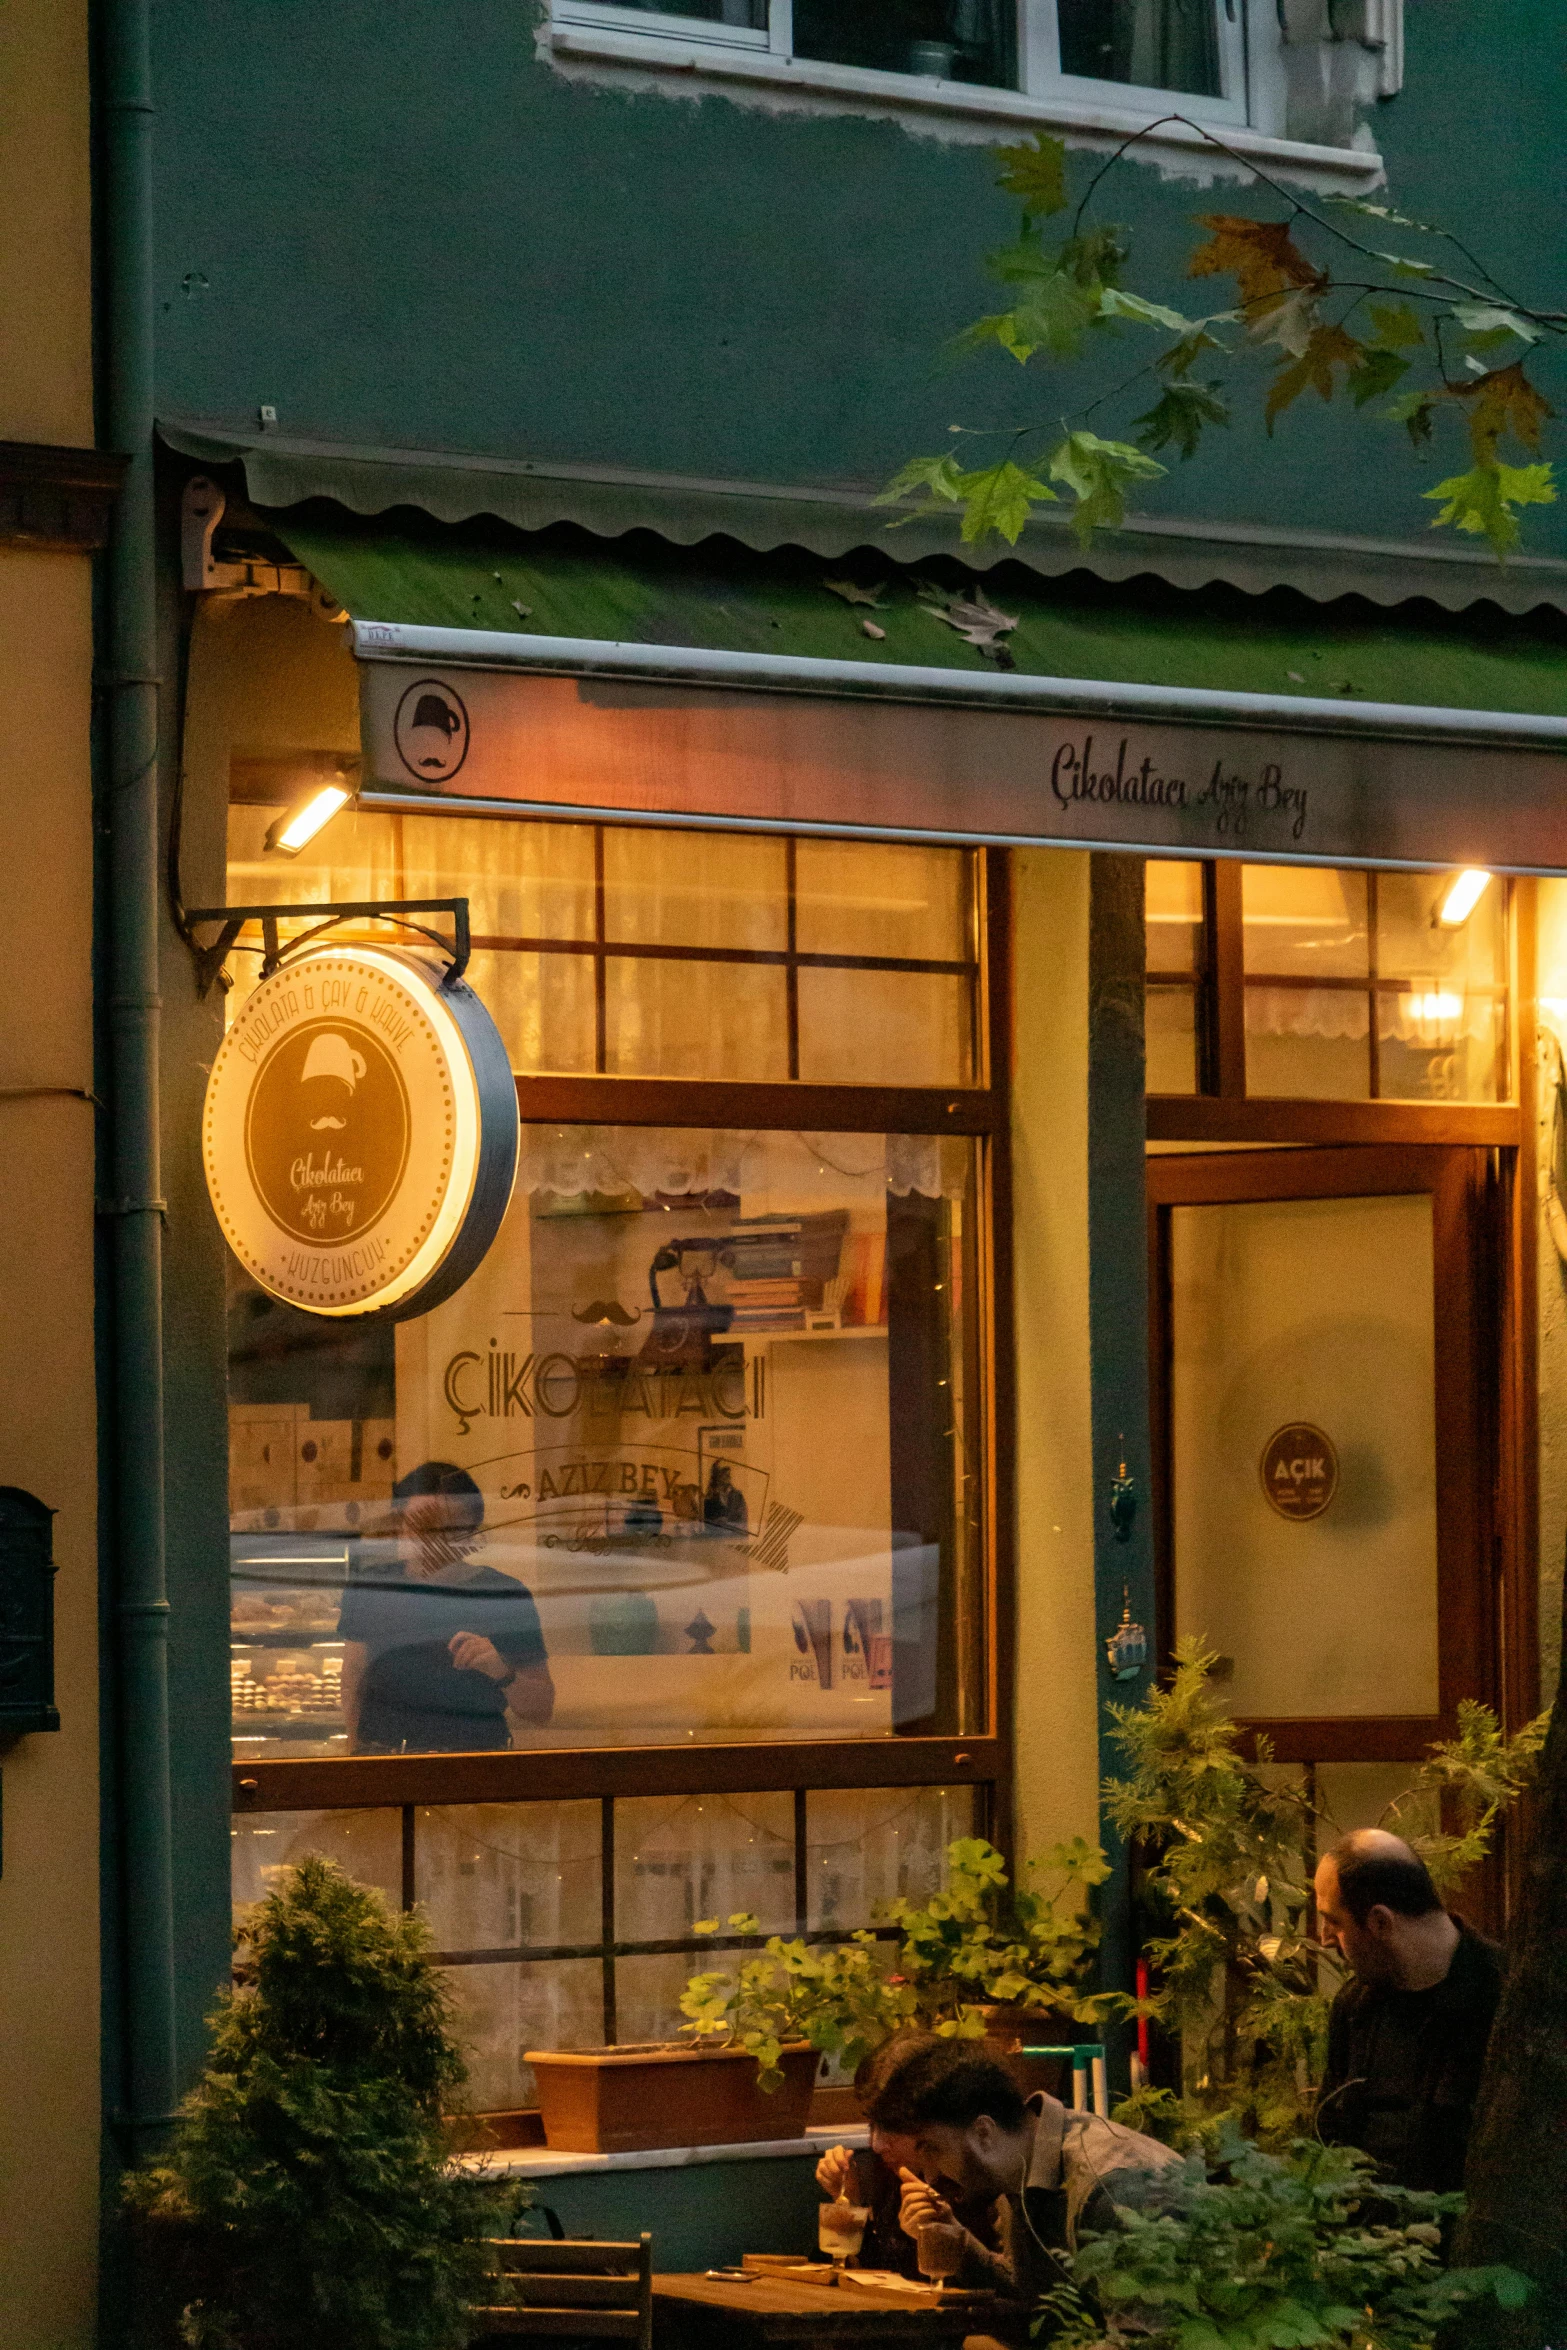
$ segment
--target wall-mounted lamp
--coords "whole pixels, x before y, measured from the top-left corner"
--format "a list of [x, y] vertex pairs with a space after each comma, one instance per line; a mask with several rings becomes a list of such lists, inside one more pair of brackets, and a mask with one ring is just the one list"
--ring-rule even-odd
[[1479, 869], [1465, 869], [1455, 876], [1438, 904], [1435, 918], [1439, 927], [1457, 929], [1468, 919], [1492, 880], [1491, 872]]
[[354, 796], [353, 787], [340, 783], [315, 784], [277, 818], [266, 833], [264, 847], [266, 852], [293, 856], [301, 852]]

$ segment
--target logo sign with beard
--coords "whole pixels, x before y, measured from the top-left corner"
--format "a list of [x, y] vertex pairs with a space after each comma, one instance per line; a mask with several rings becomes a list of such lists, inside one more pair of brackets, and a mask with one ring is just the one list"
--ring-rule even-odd
[[238, 1011], [215, 1060], [206, 1095], [203, 1141], [209, 1191], [228, 1243], [257, 1284], [290, 1304], [321, 1315], [402, 1318], [427, 1311], [466, 1282], [494, 1238], [511, 1192], [518, 1142], [516, 1093], [505, 1045], [479, 998], [464, 983], [446, 984], [434, 959], [403, 950], [335, 948], [290, 963], [259, 986]]

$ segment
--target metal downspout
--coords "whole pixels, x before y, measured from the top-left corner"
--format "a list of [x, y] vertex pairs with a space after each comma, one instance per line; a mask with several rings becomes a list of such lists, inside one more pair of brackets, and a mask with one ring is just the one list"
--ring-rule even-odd
[[106, 0], [103, 15], [107, 176], [105, 249], [110, 443], [129, 457], [110, 548], [109, 1044], [112, 1094], [112, 1238], [113, 1542], [120, 1715], [120, 1810], [124, 1878], [129, 2153], [141, 2154], [171, 2116], [177, 2090], [163, 1424], [162, 1225], [159, 1136], [158, 801], [159, 695], [157, 630], [152, 262], [152, 116], [149, 0]]

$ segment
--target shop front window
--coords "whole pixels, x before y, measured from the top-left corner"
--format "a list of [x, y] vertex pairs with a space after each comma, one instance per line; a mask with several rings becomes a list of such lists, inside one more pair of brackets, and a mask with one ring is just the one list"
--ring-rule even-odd
[[[991, 1198], [1007, 1133], [985, 1023], [1004, 990], [982, 908], [983, 860], [959, 849], [348, 809], [293, 861], [267, 855], [268, 784], [236, 759], [229, 834], [231, 902], [301, 904], [464, 895], [471, 906], [471, 982], [496, 1019], [516, 1070], [522, 1133], [517, 1183], [497, 1240], [462, 1290], [404, 1323], [328, 1321], [296, 1311], [228, 1265], [235, 1901], [254, 1900], [280, 1866], [316, 1850], [430, 1920], [465, 2023], [480, 2110], [528, 2104], [527, 2046], [579, 2047], [676, 2033], [680, 1987], [713, 1947], [696, 1920], [746, 1909], [768, 1930], [840, 1937], [870, 1923], [878, 1901], [938, 1888], [946, 1843], [992, 1822], [994, 1534], [985, 1433], [994, 1414]], [[229, 1007], [243, 1002], [260, 960], [240, 954]], [[398, 943], [384, 924], [357, 922], [336, 937]]]
[[396, 1753], [720, 1739], [883, 1738], [911, 1730], [961, 1734], [977, 1725], [981, 1561], [977, 1418], [977, 1153], [970, 1139], [875, 1134], [528, 1127], [511, 1213], [478, 1274], [446, 1305], [394, 1329], [321, 1324], [231, 1276], [231, 1366], [235, 1736], [244, 1752]]

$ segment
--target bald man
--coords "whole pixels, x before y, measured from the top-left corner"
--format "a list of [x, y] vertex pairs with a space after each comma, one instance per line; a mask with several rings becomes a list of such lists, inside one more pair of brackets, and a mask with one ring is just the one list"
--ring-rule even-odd
[[1442, 2192], [1459, 2189], [1483, 2059], [1501, 1988], [1501, 1953], [1443, 1906], [1424, 1863], [1404, 1840], [1380, 1830], [1360, 1830], [1344, 1838], [1317, 1865], [1315, 1891], [1321, 1939], [1338, 1950], [1352, 1971], [1331, 2009], [1326, 2072], [1318, 2108], [1318, 2132], [1326, 2142], [1354, 2145], [1371, 2155], [1390, 2184]]

